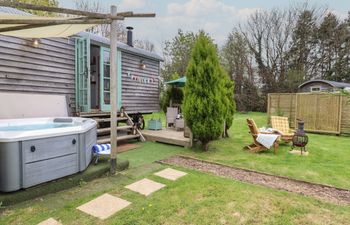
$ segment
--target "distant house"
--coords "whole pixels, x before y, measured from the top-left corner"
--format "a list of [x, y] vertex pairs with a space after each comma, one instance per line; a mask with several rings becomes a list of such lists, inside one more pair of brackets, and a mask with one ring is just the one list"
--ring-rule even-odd
[[350, 90], [350, 83], [337, 82], [333, 81], [324, 80], [318, 79], [314, 79], [316, 80], [312, 80], [305, 82], [298, 87], [298, 92], [332, 92], [342, 90]]

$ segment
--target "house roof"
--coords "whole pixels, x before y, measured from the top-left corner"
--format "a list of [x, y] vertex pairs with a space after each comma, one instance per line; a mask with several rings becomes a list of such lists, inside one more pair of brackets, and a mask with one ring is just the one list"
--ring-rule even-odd
[[312, 80], [302, 83], [304, 84], [299, 85], [298, 89], [299, 88], [300, 88], [310, 83], [318, 82], [325, 83], [333, 87], [339, 88], [343, 88], [350, 87], [350, 83], [346, 83], [342, 82], [331, 81], [319, 79], [314, 79], [316, 80]]
[[[160, 61], [163, 61], [163, 58], [157, 54], [152, 52], [151, 52], [141, 49], [134, 47], [132, 47], [126, 44], [119, 41], [118, 42], [118, 48], [124, 51], [132, 53], [138, 55], [148, 58]], [[89, 36], [91, 41], [98, 43], [108, 45], [109, 47], [110, 43], [110, 39], [102, 36], [86, 32], [80, 32], [76, 35], [81, 36]]]
[[[133, 47], [130, 46], [121, 42], [118, 42], [118, 48], [122, 50], [123, 51], [128, 52], [141, 56], [159, 61], [163, 61], [163, 58], [157, 54], [141, 49]], [[76, 35], [81, 36], [85, 36], [89, 35], [90, 39], [94, 42], [104, 44], [109, 46], [111, 41], [107, 38], [103, 37], [99, 35], [93, 34], [86, 32], [80, 32]], [[12, 14], [15, 15], [28, 16], [32, 16], [32, 14], [13, 8], [9, 7], [4, 7], [0, 6], [0, 13]]]

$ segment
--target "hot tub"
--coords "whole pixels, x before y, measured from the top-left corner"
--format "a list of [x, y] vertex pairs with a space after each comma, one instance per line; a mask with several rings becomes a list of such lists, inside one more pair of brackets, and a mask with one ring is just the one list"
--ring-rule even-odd
[[5, 192], [14, 191], [23, 188], [27, 188], [45, 182], [76, 173], [85, 170], [89, 164], [92, 158], [92, 147], [96, 142], [97, 137], [96, 132], [96, 123], [93, 119], [66, 117], [64, 118], [44, 118], [22, 119], [12, 119], [0, 120], [0, 191]]

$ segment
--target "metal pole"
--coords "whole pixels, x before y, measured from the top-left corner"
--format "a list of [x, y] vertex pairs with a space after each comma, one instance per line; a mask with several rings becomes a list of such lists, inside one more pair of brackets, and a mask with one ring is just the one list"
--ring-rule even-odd
[[[111, 135], [110, 139], [111, 143], [111, 165], [110, 170], [111, 174], [116, 174], [117, 144], [117, 98], [117, 70], [117, 20], [113, 19], [111, 23], [110, 47], [110, 94], [111, 114], [110, 112], [111, 120]], [[114, 4], [111, 7], [111, 16], [116, 18], [117, 12], [117, 8]]]

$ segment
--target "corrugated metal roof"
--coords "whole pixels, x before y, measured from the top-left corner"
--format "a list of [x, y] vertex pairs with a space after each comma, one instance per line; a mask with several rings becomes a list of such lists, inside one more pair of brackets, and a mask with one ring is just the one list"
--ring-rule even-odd
[[316, 80], [312, 80], [302, 83], [304, 84], [299, 85], [298, 89], [299, 88], [300, 88], [305, 85], [310, 83], [317, 82], [321, 82], [331, 85], [332, 87], [341, 88], [350, 87], [350, 83], [345, 83], [341, 82], [331, 81], [319, 79], [314, 79]]
[[0, 13], [12, 14], [19, 15], [27, 16], [31, 16], [32, 14], [19, 10], [15, 8], [7, 7], [0, 6]]
[[[134, 54], [149, 58], [154, 59], [159, 61], [163, 61], [163, 58], [157, 54], [141, 49], [133, 47], [130, 46], [124, 43], [118, 41], [118, 48], [122, 50], [123, 51], [129, 52]], [[99, 35], [93, 34], [86, 32], [81, 32], [76, 35], [81, 36], [85, 36], [89, 35], [91, 41], [107, 45], [109, 46], [110, 44], [110, 39], [103, 37]]]

